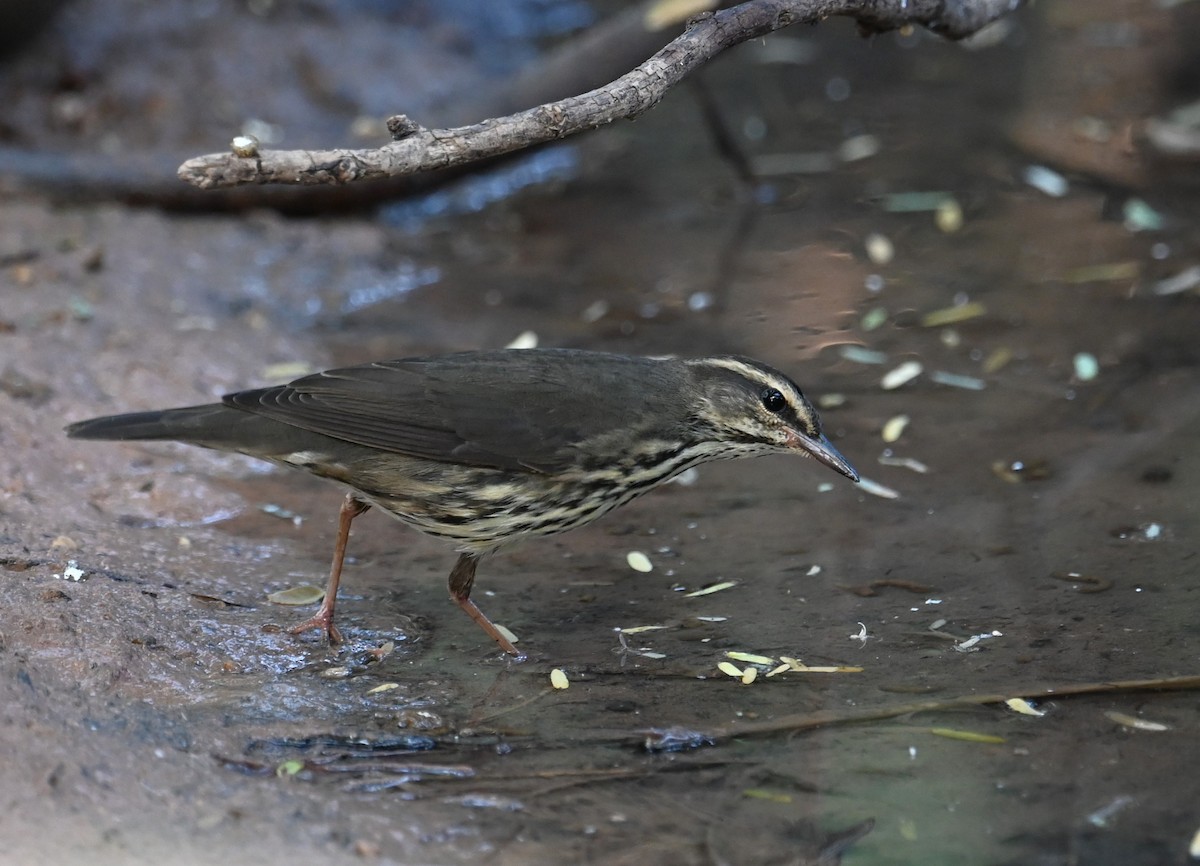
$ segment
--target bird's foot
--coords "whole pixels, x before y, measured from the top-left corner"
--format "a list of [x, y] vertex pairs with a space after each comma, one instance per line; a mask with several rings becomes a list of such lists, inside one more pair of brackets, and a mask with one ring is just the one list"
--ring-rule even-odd
[[289, 634], [297, 635], [312, 630], [319, 630], [324, 632], [327, 641], [332, 645], [343, 643], [343, 636], [333, 622], [332, 612], [321, 610], [311, 618], [288, 629]]

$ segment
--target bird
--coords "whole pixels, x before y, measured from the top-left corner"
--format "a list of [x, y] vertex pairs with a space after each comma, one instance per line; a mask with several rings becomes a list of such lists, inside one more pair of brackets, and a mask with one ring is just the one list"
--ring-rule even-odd
[[125, 441], [168, 440], [252, 456], [338, 482], [348, 490], [340, 507], [335, 549], [323, 601], [314, 616], [289, 630], [295, 634], [319, 629], [331, 645], [343, 641], [334, 621], [336, 597], [352, 521], [373, 506], [426, 534], [453, 542], [459, 555], [447, 579], [451, 598], [510, 656], [523, 657], [512, 642], [489, 620], [470, 597], [480, 558], [524, 539], [550, 535], [581, 527], [691, 468], [708, 461], [783, 453], [810, 457], [857, 483], [859, 475], [824, 434], [815, 406], [789, 377], [764, 363], [737, 354], [698, 358], [646, 357], [573, 349], [542, 348], [475, 351], [373, 362], [310, 374], [287, 384], [229, 393], [218, 403], [99, 417], [71, 424], [65, 429], [70, 438]]

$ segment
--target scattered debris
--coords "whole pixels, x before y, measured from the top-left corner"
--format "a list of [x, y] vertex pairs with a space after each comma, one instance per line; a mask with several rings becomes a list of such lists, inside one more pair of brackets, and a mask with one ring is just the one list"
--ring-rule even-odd
[[1112, 588], [1113, 582], [1107, 579], [1075, 572], [1055, 572], [1050, 574], [1051, 578], [1076, 584], [1075, 588], [1077, 592], [1090, 594], [1102, 592]]
[[886, 308], [880, 306], [876, 306], [867, 311], [863, 316], [860, 322], [861, 329], [865, 332], [876, 330], [887, 322], [889, 313]]
[[1109, 710], [1104, 713], [1106, 718], [1124, 727], [1136, 730], [1155, 732], [1162, 732], [1170, 730], [1168, 725], [1143, 719], [1113, 710]]
[[1200, 284], [1200, 264], [1189, 268], [1171, 277], [1165, 278], [1155, 283], [1153, 289], [1154, 293], [1158, 295], [1171, 295], [1197, 288]]
[[881, 365], [887, 362], [888, 354], [853, 344], [846, 344], [839, 347], [839, 354], [843, 359], [857, 363], [875, 365]]
[[626, 556], [627, 563], [631, 569], [643, 573], [648, 573], [653, 571], [653, 564], [645, 553], [638, 551], [630, 551]]
[[1038, 165], [1031, 165], [1026, 167], [1023, 173], [1023, 178], [1026, 184], [1042, 192], [1048, 196], [1057, 198], [1065, 196], [1069, 190], [1069, 183], [1063, 175], [1046, 167]]
[[528, 330], [522, 332], [509, 343], [505, 348], [510, 349], [527, 349], [536, 348], [539, 342], [539, 338], [535, 332]]
[[923, 371], [923, 366], [919, 361], [911, 360], [901, 364], [884, 375], [879, 384], [885, 390], [893, 390], [900, 387], [919, 376]]
[[1160, 541], [1167, 536], [1166, 527], [1160, 522], [1149, 522], [1135, 526], [1120, 526], [1110, 530], [1109, 535], [1117, 539], [1144, 542]]
[[959, 652], [977, 652], [981, 648], [976, 645], [984, 640], [996, 637], [1003, 636], [1000, 631], [995, 630], [989, 633], [984, 633], [975, 635], [954, 644], [954, 649]]
[[1092, 381], [1099, 375], [1099, 363], [1097, 359], [1093, 354], [1085, 352], [1079, 352], [1074, 355], [1073, 362], [1074, 374], [1076, 379], [1082, 382]]
[[987, 356], [983, 362], [982, 367], [983, 372], [989, 374], [995, 373], [1009, 364], [1013, 358], [1013, 353], [1010, 348], [1003, 346], [997, 348]]
[[689, 598], [700, 597], [729, 589], [737, 585], [738, 581], [722, 581], [685, 594], [684, 597]]
[[79, 582], [86, 579], [87, 575], [86, 571], [78, 567], [76, 560], [68, 560], [67, 564], [64, 568], [62, 573], [54, 575], [56, 579], [69, 580], [67, 581]]
[[497, 630], [508, 640], [512, 643], [515, 644], [519, 642], [519, 638], [509, 629], [503, 625], [498, 623], [494, 623]]
[[876, 265], [885, 265], [890, 263], [894, 257], [895, 250], [891, 241], [884, 234], [872, 232], [864, 239], [864, 246], [869, 260]]
[[999, 478], [1010, 483], [1019, 483], [1044, 480], [1050, 477], [1051, 473], [1048, 461], [1040, 459], [1029, 461], [1018, 460], [1008, 461], [997, 461], [992, 464], [992, 471]]
[[303, 521], [303, 517], [295, 512], [273, 503], [266, 503], [259, 506], [261, 512], [280, 519], [290, 521], [295, 526], [299, 527]]
[[860, 477], [859, 487], [863, 492], [886, 499], [896, 499], [900, 497], [899, 492], [880, 483], [865, 477]]
[[726, 656], [735, 661], [745, 662], [751, 664], [771, 665], [775, 663], [775, 659], [773, 658], [755, 654], [736, 651], [727, 651]]
[[1005, 701], [1006, 705], [1012, 710], [1021, 714], [1037, 717], [1041, 717], [1046, 715], [1046, 711], [1037, 709], [1030, 701], [1024, 698], [1011, 698]]
[[276, 604], [292, 606], [301, 606], [315, 603], [324, 599], [325, 588], [307, 584], [302, 584], [290, 588], [270, 593], [266, 596], [269, 601]]
[[1164, 226], [1164, 219], [1161, 214], [1143, 200], [1139, 198], [1129, 198], [1123, 206], [1123, 215], [1125, 228], [1132, 232], [1161, 230]]
[[926, 474], [930, 471], [928, 466], [924, 463], [914, 458], [908, 457], [896, 457], [888, 455], [882, 455], [877, 459], [880, 465], [905, 468], [920, 474]]
[[1084, 266], [1073, 269], [1064, 274], [1063, 278], [1065, 282], [1074, 284], [1094, 282], [1121, 281], [1136, 279], [1140, 273], [1140, 264], [1135, 261], [1113, 263]]
[[860, 134], [844, 140], [837, 149], [837, 157], [843, 162], [849, 163], [872, 157], [881, 150], [882, 145], [878, 137], [870, 134]]
[[1095, 827], [1103, 829], [1108, 827], [1110, 821], [1117, 813], [1133, 803], [1135, 798], [1127, 795], [1119, 795], [1105, 806], [1087, 815], [1087, 821]]
[[968, 302], [928, 312], [921, 317], [920, 324], [924, 327], [938, 327], [958, 323], [983, 316], [987, 313], [987, 308], [980, 302]]
[[936, 727], [928, 729], [929, 733], [942, 737], [970, 742], [989, 744], [1002, 744], [1007, 741], [1002, 737], [957, 729]]
[[899, 440], [911, 420], [910, 416], [902, 414], [893, 417], [886, 422], [883, 427], [881, 433], [881, 437], [885, 443], [894, 443]]
[[983, 390], [986, 386], [986, 382], [976, 377], [939, 370], [930, 373], [930, 379], [937, 384], [969, 390]]
[[954, 233], [960, 230], [964, 222], [964, 214], [961, 206], [956, 199], [950, 198], [939, 205], [935, 212], [935, 223], [942, 232], [947, 234]]
[[884, 210], [893, 213], [908, 213], [937, 211], [946, 201], [955, 201], [952, 193], [944, 191], [919, 192], [908, 192], [892, 193], [882, 196], [880, 201]]

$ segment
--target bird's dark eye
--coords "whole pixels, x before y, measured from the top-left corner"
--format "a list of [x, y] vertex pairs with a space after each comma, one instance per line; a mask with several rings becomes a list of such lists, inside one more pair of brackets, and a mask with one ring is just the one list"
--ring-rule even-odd
[[772, 388], [764, 388], [760, 394], [760, 398], [763, 406], [769, 411], [773, 413], [778, 413], [784, 409], [787, 404], [783, 395], [779, 390]]

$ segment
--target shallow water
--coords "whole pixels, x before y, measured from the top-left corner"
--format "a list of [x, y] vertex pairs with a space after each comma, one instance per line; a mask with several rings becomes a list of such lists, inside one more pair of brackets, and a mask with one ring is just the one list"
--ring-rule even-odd
[[[972, 51], [915, 35], [862, 41], [841, 21], [733, 50], [649, 114], [397, 209], [303, 222], [267, 212], [208, 217], [105, 204], [48, 204], [36, 194], [4, 197], [3, 365], [42, 386], [31, 391], [2, 376], [0, 570], [6, 804], [0, 838], [20, 862], [290, 861], [757, 864], [829, 862], [846, 831], [844, 864], [1182, 863], [1196, 826], [1195, 691], [1119, 685], [1200, 675], [1190, 604], [1197, 589], [1197, 292], [1157, 293], [1155, 287], [1197, 263], [1194, 169], [1159, 165], [1136, 192], [1067, 171], [1067, 193], [1051, 197], [1022, 179], [1045, 154], [1016, 148], [1009, 134], [1039, 110], [1102, 112], [1078, 94], [1025, 85], [1029, 72], [1102, 52], [1095, 29], [1024, 15], [998, 46]], [[196, 402], [313, 367], [506, 343], [528, 330], [542, 343], [638, 353], [748, 353], [789, 371], [825, 408], [826, 431], [882, 497], [806, 461], [772, 458], [700, 467], [692, 484], [671, 484], [590, 527], [497, 555], [481, 565], [475, 600], [519, 636], [529, 661], [513, 665], [445, 597], [453, 552], [372, 512], [357, 520], [338, 610], [348, 643], [334, 651], [281, 630], [309, 613], [267, 603], [267, 592], [324, 579], [341, 492], [316, 480], [196, 449], [65, 441], [60, 425], [92, 414]], [[892, 194], [934, 191], [962, 214], [901, 211]], [[704, 104], [714, 108], [754, 181], [716, 143]], [[1127, 203], [1136, 196], [1163, 217], [1159, 229], [1127, 225]], [[877, 137], [876, 155], [844, 163], [838, 149], [861, 134]], [[1116, 53], [1102, 59], [1113, 75], [1147, 74], [1152, 65]], [[916, 360], [921, 373], [893, 390], [880, 387], [887, 372]], [[1037, 697], [1035, 717], [977, 697]], [[1172, 96], [1161, 79], [1145, 80], [1146, 111]], [[759, 672], [748, 685], [718, 669], [723, 661]], [[121, 73], [106, 84], [119, 92], [132, 60], [103, 55]], [[779, 670], [783, 656], [833, 671]], [[626, 564], [635, 549], [655, 566], [644, 575]], [[440, 29], [436, 50], [461, 43]], [[85, 579], [62, 578], [72, 560]], [[550, 687], [557, 667], [571, 686]]]

